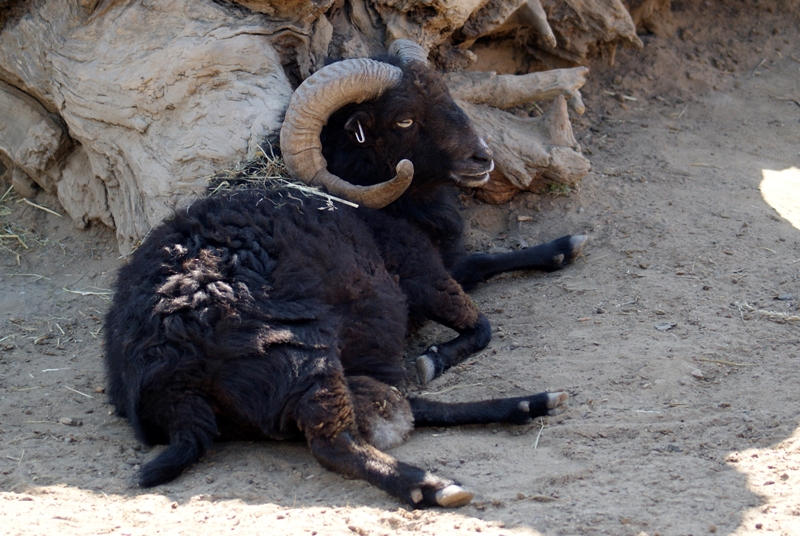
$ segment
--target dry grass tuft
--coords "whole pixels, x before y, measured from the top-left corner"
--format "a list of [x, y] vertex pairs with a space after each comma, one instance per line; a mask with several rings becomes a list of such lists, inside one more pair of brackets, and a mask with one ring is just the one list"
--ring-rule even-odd
[[14, 258], [17, 265], [21, 265], [21, 255], [41, 247], [59, 246], [63, 250], [64, 246], [55, 241], [45, 237], [37, 231], [20, 226], [13, 207], [22, 203], [37, 209], [60, 216], [61, 215], [45, 207], [33, 203], [26, 199], [15, 196], [12, 187], [8, 187], [0, 197], [0, 254], [6, 254]]
[[335, 208], [334, 201], [353, 207], [359, 206], [351, 202], [328, 194], [293, 178], [289, 174], [281, 157], [275, 154], [271, 147], [268, 153], [262, 146], [253, 159], [237, 164], [234, 168], [220, 172], [208, 178], [209, 183], [208, 196], [212, 196], [248, 190], [283, 190], [288, 189], [306, 197], [315, 196], [325, 200], [327, 209], [331, 210]]

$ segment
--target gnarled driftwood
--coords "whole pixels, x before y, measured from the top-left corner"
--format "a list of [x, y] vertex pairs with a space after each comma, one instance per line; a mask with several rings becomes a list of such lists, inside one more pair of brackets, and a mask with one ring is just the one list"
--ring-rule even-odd
[[[580, 93], [587, 71], [576, 66], [595, 54], [611, 55], [618, 43], [638, 44], [631, 18], [619, 0], [236, 0], [226, 3], [209, 0], [162, 0], [158, 2], [126, 2], [119, 0], [9, 0], [0, 14], [0, 164], [19, 195], [34, 196], [39, 188], [55, 195], [79, 227], [97, 221], [115, 228], [122, 252], [129, 251], [172, 208], [205, 193], [206, 177], [253, 155], [260, 145], [277, 133], [294, 86], [330, 58], [361, 57], [382, 53], [395, 38], [410, 38], [423, 45], [433, 63], [469, 66], [490, 43], [512, 38], [522, 44], [526, 60], [508, 71], [525, 73], [531, 65], [559, 65], [571, 68], [518, 75], [469, 72], [448, 74], [449, 85], [475, 122], [489, 136], [498, 167], [488, 188], [502, 187], [504, 194], [479, 193], [488, 200], [501, 201], [517, 191], [540, 188], [547, 180], [575, 184], [590, 166], [572, 137], [566, 103], [578, 114], [584, 109]], [[553, 110], [541, 118], [519, 118], [503, 109], [534, 101], [554, 101]], [[638, 3], [643, 18], [657, 6], [663, 13], [664, 1], [644, 0]]]

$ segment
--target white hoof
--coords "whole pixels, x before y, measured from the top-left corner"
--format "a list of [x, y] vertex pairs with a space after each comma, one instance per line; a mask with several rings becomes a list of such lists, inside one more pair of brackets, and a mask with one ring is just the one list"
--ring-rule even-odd
[[446, 507], [459, 507], [468, 504], [474, 496], [473, 494], [457, 485], [453, 484], [438, 491], [435, 496], [436, 501], [439, 506]]
[[570, 240], [573, 253], [572, 258], [574, 259], [581, 253], [589, 238], [587, 235], [573, 235]]
[[553, 416], [561, 414], [568, 409], [568, 404], [567, 404], [569, 396], [567, 392], [559, 392], [555, 393], [548, 393], [548, 402], [547, 400], [548, 415]]
[[434, 379], [435, 375], [435, 366], [433, 361], [428, 355], [420, 355], [416, 361], [416, 366], [419, 382], [421, 385], [425, 385]]

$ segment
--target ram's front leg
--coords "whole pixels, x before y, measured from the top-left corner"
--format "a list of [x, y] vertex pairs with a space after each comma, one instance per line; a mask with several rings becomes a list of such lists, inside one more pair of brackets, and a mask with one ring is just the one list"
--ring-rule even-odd
[[469, 503], [474, 495], [451, 481], [440, 478], [421, 469], [398, 461], [367, 443], [359, 434], [352, 397], [343, 378], [338, 376], [324, 379], [314, 387], [299, 401], [295, 414], [299, 426], [305, 434], [313, 454], [320, 464], [333, 471], [355, 478], [365, 480], [414, 507], [436, 506], [455, 507]]
[[452, 366], [461, 362], [471, 355], [485, 348], [491, 340], [491, 326], [488, 320], [478, 309], [462, 288], [452, 277], [447, 276], [437, 280], [429, 304], [428, 318], [458, 332], [458, 337], [444, 343], [430, 346], [423, 354], [417, 358], [416, 365], [419, 381], [424, 385]]
[[468, 402], [452, 403], [429, 400], [423, 397], [413, 397], [408, 401], [413, 415], [415, 426], [450, 426], [468, 424], [506, 423], [519, 424], [527, 424], [537, 417], [558, 415], [567, 410], [569, 395], [565, 392], [545, 392], [526, 396]]
[[558, 270], [574, 262], [581, 253], [588, 240], [586, 235], [568, 235], [553, 241], [513, 252], [492, 254], [488, 253], [474, 253], [463, 258], [452, 270], [453, 277], [468, 291], [492, 277], [499, 274], [520, 270], [538, 270], [548, 272]]

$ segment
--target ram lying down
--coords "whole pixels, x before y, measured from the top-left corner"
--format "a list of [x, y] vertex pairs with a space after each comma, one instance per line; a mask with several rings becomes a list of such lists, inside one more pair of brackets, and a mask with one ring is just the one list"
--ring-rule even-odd
[[304, 82], [293, 97], [280, 138], [283, 156], [294, 177], [359, 204], [358, 208], [342, 205], [331, 211], [317, 196], [288, 195], [279, 189], [239, 191], [195, 202], [156, 228], [119, 272], [113, 303], [107, 315], [104, 346], [110, 398], [119, 415], [126, 416], [141, 442], [168, 445], [141, 469], [138, 481], [144, 487], [171, 481], [202, 456], [215, 439], [306, 439], [316, 459], [328, 469], [367, 481], [414, 506], [460, 506], [469, 502], [473, 495], [458, 484], [402, 462], [381, 451], [402, 442], [414, 426], [499, 422], [524, 424], [539, 416], [558, 414], [566, 407], [567, 393], [541, 393], [521, 397], [453, 404], [400, 394], [407, 377], [402, 355], [408, 331], [431, 319], [458, 332], [453, 340], [431, 346], [415, 363], [422, 384], [489, 344], [492, 328], [464, 291], [496, 274], [519, 269], [554, 271], [574, 261], [587, 239], [583, 236], [566, 236], [549, 243], [508, 254], [464, 254], [462, 224], [452, 189], [483, 184], [493, 167], [492, 152], [451, 97], [440, 75], [428, 67], [419, 46], [399, 40], [385, 57], [340, 61], [323, 68]]

